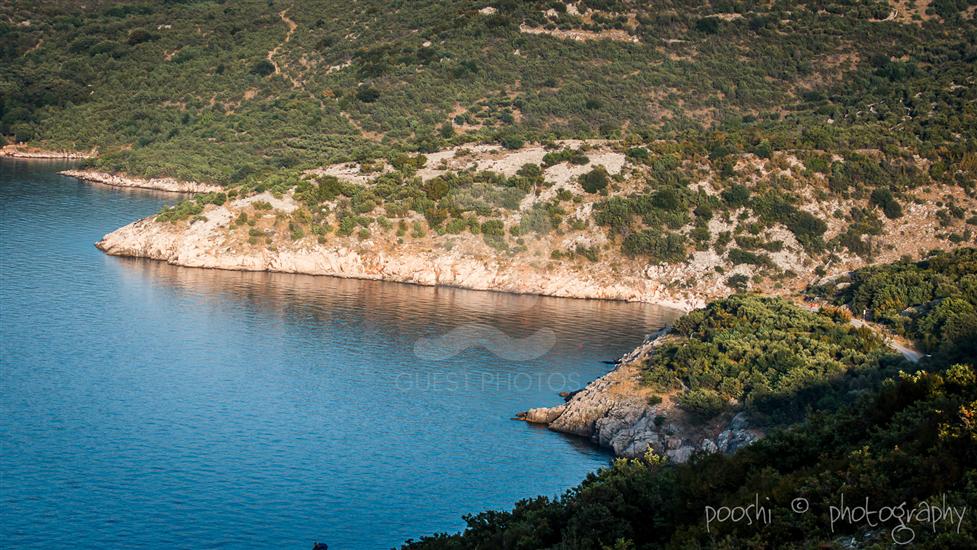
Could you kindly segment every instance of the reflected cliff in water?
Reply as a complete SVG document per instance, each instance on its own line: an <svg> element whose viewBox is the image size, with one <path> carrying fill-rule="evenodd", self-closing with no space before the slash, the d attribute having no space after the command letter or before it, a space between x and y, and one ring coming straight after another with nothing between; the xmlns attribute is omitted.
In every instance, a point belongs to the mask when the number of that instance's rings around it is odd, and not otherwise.
<svg viewBox="0 0 977 550"><path fill-rule="evenodd" d="M356 324L362 329L413 336L443 334L459 327L475 324L492 326L515 338L524 338L543 328L551 329L557 338L553 353L577 353L588 350L602 361L618 359L618 349L629 350L640 342L642 335L656 330L677 316L680 312L654 305L596 300L579 300L343 278L264 272L247 272L179 267L162 262L135 258L109 258L124 268L125 278L131 283L151 282L168 286L202 301L245 300L283 321L311 319L323 326Z"/></svg>

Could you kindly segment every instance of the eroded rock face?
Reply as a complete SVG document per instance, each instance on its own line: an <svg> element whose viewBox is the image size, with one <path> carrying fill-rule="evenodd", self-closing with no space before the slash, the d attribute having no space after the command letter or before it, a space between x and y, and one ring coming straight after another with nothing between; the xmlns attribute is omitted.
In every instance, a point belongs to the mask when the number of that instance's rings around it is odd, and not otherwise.
<svg viewBox="0 0 977 550"><path fill-rule="evenodd" d="M200 193L219 192L223 190L221 186L202 183L181 181L171 178L155 178L147 179L107 173L93 170L65 170L59 173L87 181L118 187L148 189L181 193Z"/></svg>
<svg viewBox="0 0 977 550"><path fill-rule="evenodd" d="M518 418L535 423L544 424L555 431L589 438L598 445L611 449L618 456L632 458L641 457L650 449L674 462L686 462L697 451L730 453L751 443L763 435L760 430L750 427L746 416L743 412L731 417L720 418L704 425L693 423L683 412L668 401L657 402L649 401L655 393L640 383L640 363L668 337L668 330L664 329L651 335L642 345L623 357L615 369L594 381L563 404L550 408L535 408L520 414Z"/></svg>
<svg viewBox="0 0 977 550"><path fill-rule="evenodd" d="M687 311L701 305L701 299L675 293L660 281L606 272L599 264L554 264L545 259L513 258L490 249L478 235L456 235L452 248L443 247L432 237L397 243L390 232L363 240L332 235L323 243L308 235L294 242L282 233L287 223L278 224L275 229L267 227L279 214L286 215L298 208L291 196L275 199L268 192L220 205L207 205L200 217L171 223L156 221L155 216L132 223L105 236L95 246L111 255L151 258L179 266L254 271L268 271L379 280L564 297L651 302ZM266 231L276 231L274 246L248 243L248 227L232 223L243 210L261 218L258 227ZM252 204L258 200L271 204L271 210L255 212Z"/></svg>

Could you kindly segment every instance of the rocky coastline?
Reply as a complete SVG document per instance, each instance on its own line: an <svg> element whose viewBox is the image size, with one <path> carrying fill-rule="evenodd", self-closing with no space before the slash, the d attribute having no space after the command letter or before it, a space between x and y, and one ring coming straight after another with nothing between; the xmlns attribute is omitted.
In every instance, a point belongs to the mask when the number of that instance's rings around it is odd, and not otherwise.
<svg viewBox="0 0 977 550"><path fill-rule="evenodd" d="M320 241L308 234L296 241L289 236L287 224L276 221L300 208L289 194L278 199L267 192L219 205L209 204L196 218L174 222L159 221L153 216L134 222L105 236L95 246L110 255L153 259L179 266L244 271L263 271L353 278L558 297L649 302L685 311L704 305L700 296L679 292L641 272L633 274L609 273L596 264L550 262L548 258L528 261L499 254L476 235L455 235L451 249L439 245L433 236L399 242L391 235L376 235L366 239L332 235ZM243 212L258 223L253 227L234 223ZM271 210L255 210L254 204L268 204ZM265 244L265 237L274 239L274 244Z"/></svg>
<svg viewBox="0 0 977 550"><path fill-rule="evenodd" d="M86 169L78 170L72 169L58 172L63 175L77 178L82 180L116 187L145 189L178 193L200 193L218 192L224 189L217 185L194 182L181 181L171 178L142 178L103 172L95 170Z"/></svg>
<svg viewBox="0 0 977 550"><path fill-rule="evenodd" d="M26 159L72 160L81 160L93 158L98 154L96 150L87 151L47 150L19 145L6 145L0 148L0 157Z"/></svg>
<svg viewBox="0 0 977 550"><path fill-rule="evenodd" d="M668 395L660 396L640 382L640 364L669 337L669 328L664 328L650 335L643 344L621 358L614 369L570 396L565 403L552 407L535 408L518 414L517 418L531 423L544 425L554 431L587 438L599 446L612 450L617 457L635 458L644 456L649 450L676 463L687 462L696 451L731 453L764 436L763 431L750 426L745 413L723 415L705 424L694 423L684 411L675 406Z"/></svg>
<svg viewBox="0 0 977 550"><path fill-rule="evenodd" d="M265 271L397 282L430 286L446 286L460 288L557 297L649 302L684 311L700 306L699 300L671 295L667 291L637 277L619 277L613 280L600 280L567 268L557 268L547 272L540 271L533 266L488 256L475 256L455 251L398 251L374 242L345 243L331 242L325 244L307 243L287 247L241 250L231 244L219 229L221 225L230 221L231 215L226 211L208 212L205 221L197 221L191 231L183 232L149 218L133 223L105 236L95 246L109 255L145 258L162 261L176 266L245 271Z"/></svg>

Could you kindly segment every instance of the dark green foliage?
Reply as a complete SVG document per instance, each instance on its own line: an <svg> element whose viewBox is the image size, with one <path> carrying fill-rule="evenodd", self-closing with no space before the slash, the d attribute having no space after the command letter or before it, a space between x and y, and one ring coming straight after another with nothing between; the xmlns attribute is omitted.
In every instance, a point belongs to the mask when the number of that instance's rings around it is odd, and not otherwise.
<svg viewBox="0 0 977 550"><path fill-rule="evenodd" d="M733 208L741 207L746 205L750 197L750 192L748 188L740 184L736 184L731 187L723 191L721 195L724 202L729 206Z"/></svg>
<svg viewBox="0 0 977 550"><path fill-rule="evenodd" d="M580 177L580 183L583 189L589 193L597 193L607 188L609 177L605 167L599 166Z"/></svg>
<svg viewBox="0 0 977 550"><path fill-rule="evenodd" d="M686 257L686 238L680 234L669 232L663 233L656 231L647 230L629 235L623 240L622 251L629 256L638 256L647 258L649 262L657 262L672 263L684 261Z"/></svg>
<svg viewBox="0 0 977 550"><path fill-rule="evenodd" d="M881 340L866 329L859 329L833 319L830 313L811 313L780 299L768 299L750 295L741 295L711 304L676 321L674 331L678 338L669 341L654 353L643 371L646 382L665 392L679 387L694 393L686 398L697 414L716 413L723 409L716 404L736 400L758 415L777 423L799 420L809 407L829 407L838 402L852 386L864 384L866 374L876 368L880 358L890 353Z"/></svg>
<svg viewBox="0 0 977 550"><path fill-rule="evenodd" d="M380 98L380 93L377 89L368 86L364 86L357 90L356 94L356 98L360 101L364 103L372 103L376 101Z"/></svg>
<svg viewBox="0 0 977 550"><path fill-rule="evenodd" d="M725 284L729 287L733 289L738 292L742 292L747 290L749 283L749 279L746 275L740 274L734 274L726 279Z"/></svg>
<svg viewBox="0 0 977 550"><path fill-rule="evenodd" d="M545 154L543 158L543 165L547 167L566 162L576 165L584 165L589 162L589 158L578 149L564 149L558 152L550 152Z"/></svg>
<svg viewBox="0 0 977 550"><path fill-rule="evenodd" d="M270 75L275 72L275 66L271 62L266 59L262 59L254 64L251 69L251 73L260 76L265 77Z"/></svg>
<svg viewBox="0 0 977 550"><path fill-rule="evenodd" d="M721 21L715 17L709 17L705 18L702 18L696 21L695 28L697 31L709 34L715 34L719 33Z"/></svg>
<svg viewBox="0 0 977 550"><path fill-rule="evenodd" d="M710 388L696 388L680 394L678 401L681 408L694 415L698 421L703 421L708 420L723 412L728 409L730 404L729 400L717 391Z"/></svg>
<svg viewBox="0 0 977 550"><path fill-rule="evenodd" d="M920 262L901 262L889 265L865 268L851 273L851 285L835 293L833 285L816 289L821 294L835 294L835 302L847 305L855 313L886 325L898 333L918 342L928 351L943 350L958 358L977 357L977 249L967 248L948 253L938 253Z"/></svg>
<svg viewBox="0 0 977 550"><path fill-rule="evenodd" d="M810 213L800 209L781 195L774 193L768 193L762 196L757 197L753 204L753 209L764 222L771 223L780 223L784 225L790 230L805 249L814 252L820 251L824 246L822 236L827 229L827 223Z"/></svg>
<svg viewBox="0 0 977 550"><path fill-rule="evenodd" d="M883 209L883 212L887 218L893 219L901 217L903 214L901 206L889 189L883 188L879 188L872 191L870 198L870 202L874 205L878 206Z"/></svg>
<svg viewBox="0 0 977 550"><path fill-rule="evenodd" d="M729 260L735 265L744 264L767 267L772 267L773 263L771 259L764 254L758 254L737 248L729 249L728 256Z"/></svg>
<svg viewBox="0 0 977 550"><path fill-rule="evenodd" d="M131 46L159 39L159 35L150 32L144 29L138 28L129 32L127 40L127 43Z"/></svg>

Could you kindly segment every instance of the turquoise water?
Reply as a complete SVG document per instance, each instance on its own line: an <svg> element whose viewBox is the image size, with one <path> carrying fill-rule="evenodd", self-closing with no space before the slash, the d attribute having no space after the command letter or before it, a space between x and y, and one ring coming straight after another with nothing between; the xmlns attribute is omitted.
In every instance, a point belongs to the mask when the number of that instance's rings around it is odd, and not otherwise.
<svg viewBox="0 0 977 550"><path fill-rule="evenodd" d="M184 269L155 262L107 257L91 245L104 234L175 200L173 195L92 186L56 174L57 163L0 161L0 547L310 547L313 541L329 542L331 548L389 548L410 537L463 528L462 514L509 507L518 499L538 494L557 495L609 461L607 455L583 442L510 419L517 410L559 402L558 391L576 389L610 368L601 361L616 358L675 315L671 310L644 305L555 299L305 276ZM419 339L470 334L491 329L516 340L494 354L479 346L454 355L414 352Z"/></svg>

